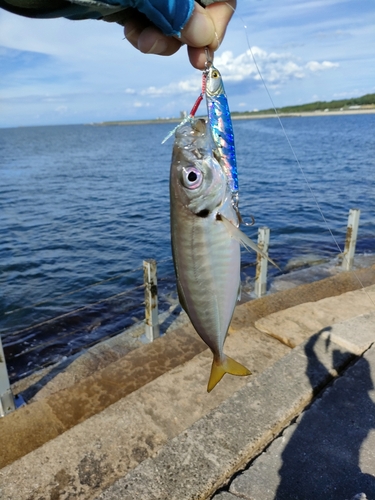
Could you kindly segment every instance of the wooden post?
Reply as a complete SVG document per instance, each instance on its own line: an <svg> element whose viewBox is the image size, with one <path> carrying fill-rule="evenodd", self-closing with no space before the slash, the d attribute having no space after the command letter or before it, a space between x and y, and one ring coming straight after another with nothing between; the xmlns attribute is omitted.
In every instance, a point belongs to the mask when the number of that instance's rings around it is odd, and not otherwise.
<svg viewBox="0 0 375 500"><path fill-rule="evenodd" d="M10 386L6 364L0 335L0 417L3 417L9 413L15 410L15 404L13 395Z"/></svg>
<svg viewBox="0 0 375 500"><path fill-rule="evenodd" d="M159 336L158 307L157 277L157 265L155 260L151 259L143 261L145 292L145 323L146 337L150 343Z"/></svg>
<svg viewBox="0 0 375 500"><path fill-rule="evenodd" d="M350 209L349 213L344 251L342 255L342 268L348 272L353 266L358 230L360 214L360 209Z"/></svg>
<svg viewBox="0 0 375 500"><path fill-rule="evenodd" d="M266 294L267 284L267 278L268 260L257 253L256 277L255 280L255 295L260 298ZM270 236L270 229L267 227L260 227L258 230L258 246L264 253L268 255L268 251Z"/></svg>

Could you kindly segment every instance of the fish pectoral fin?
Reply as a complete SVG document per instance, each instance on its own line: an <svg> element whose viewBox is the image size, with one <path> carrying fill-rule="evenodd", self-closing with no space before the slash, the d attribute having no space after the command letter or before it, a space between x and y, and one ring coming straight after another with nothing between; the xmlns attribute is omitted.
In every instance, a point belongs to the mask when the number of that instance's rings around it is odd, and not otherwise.
<svg viewBox="0 0 375 500"><path fill-rule="evenodd" d="M279 267L266 253L261 250L255 242L254 242L244 233L224 216L221 214L219 214L221 220L233 238L240 242L247 250L251 249L265 258L272 264L281 271Z"/></svg>
<svg viewBox="0 0 375 500"><path fill-rule="evenodd" d="M210 377L207 388L207 392L211 392L212 390L223 377L227 373L237 376L246 376L252 373L244 366L230 357L224 355L223 361L214 357L212 364Z"/></svg>

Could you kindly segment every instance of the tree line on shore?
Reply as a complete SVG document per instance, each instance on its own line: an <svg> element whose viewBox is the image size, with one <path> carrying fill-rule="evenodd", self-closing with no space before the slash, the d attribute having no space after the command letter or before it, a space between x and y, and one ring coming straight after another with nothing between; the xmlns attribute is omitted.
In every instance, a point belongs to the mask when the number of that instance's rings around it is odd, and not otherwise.
<svg viewBox="0 0 375 500"><path fill-rule="evenodd" d="M327 101L318 101L306 104L300 105L288 106L277 108L278 113L310 112L315 111L323 111L327 109L332 110L348 109L352 106L375 106L375 94L367 94L361 97L346 99ZM232 115L238 115L255 114L259 113L263 114L270 113L274 113L274 109L270 108L265 110L260 111L232 112Z"/></svg>

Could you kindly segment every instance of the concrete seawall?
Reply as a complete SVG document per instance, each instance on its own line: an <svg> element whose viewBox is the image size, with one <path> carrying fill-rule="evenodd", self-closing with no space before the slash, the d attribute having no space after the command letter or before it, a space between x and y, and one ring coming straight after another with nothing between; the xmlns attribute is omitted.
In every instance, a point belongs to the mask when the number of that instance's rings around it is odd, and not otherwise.
<svg viewBox="0 0 375 500"><path fill-rule="evenodd" d="M128 340L111 339L47 377L31 381L28 387L19 384L17 388L32 396L28 405L0 421L0 436L2 444L0 479L0 498L27 500L83 498L166 499L209 498L269 445L312 400L314 396L368 349L374 340L375 266L352 273L342 273L333 277L249 302L237 307L226 344L226 352L248 366L254 374L248 378L226 376L211 394L205 393L212 355L187 323L151 344L129 350ZM235 497L235 490L215 494ZM362 291L358 278L367 289Z"/></svg>

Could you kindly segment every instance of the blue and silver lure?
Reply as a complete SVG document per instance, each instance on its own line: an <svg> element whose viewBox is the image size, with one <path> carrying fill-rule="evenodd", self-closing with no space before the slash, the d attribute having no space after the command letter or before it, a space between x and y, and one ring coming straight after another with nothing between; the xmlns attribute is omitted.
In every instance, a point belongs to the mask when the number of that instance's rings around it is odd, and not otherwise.
<svg viewBox="0 0 375 500"><path fill-rule="evenodd" d="M207 60L205 73L206 77L205 90L208 114L208 120L214 142L220 154L222 167L226 175L228 184L232 194L232 201L235 208L238 212L238 178L234 139L233 127L228 102L220 72L213 66L212 62Z"/></svg>
<svg viewBox="0 0 375 500"><path fill-rule="evenodd" d="M229 188L231 192L232 204L238 215L239 223L243 222L238 206L239 199L237 166L235 150L233 127L226 93L221 75L218 69L214 67L210 56L208 48L206 48L206 68L203 72L202 77L202 91L194 105L188 116L167 135L161 143L164 143L181 127L189 121L192 121L204 96L206 97L208 117L208 124L216 148L220 157L220 163L225 174Z"/></svg>

